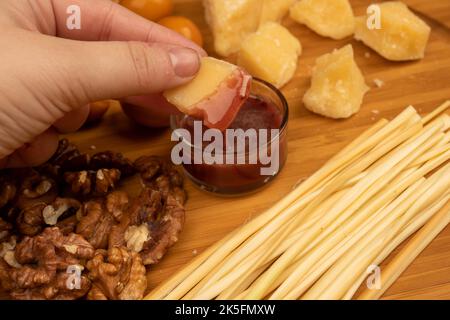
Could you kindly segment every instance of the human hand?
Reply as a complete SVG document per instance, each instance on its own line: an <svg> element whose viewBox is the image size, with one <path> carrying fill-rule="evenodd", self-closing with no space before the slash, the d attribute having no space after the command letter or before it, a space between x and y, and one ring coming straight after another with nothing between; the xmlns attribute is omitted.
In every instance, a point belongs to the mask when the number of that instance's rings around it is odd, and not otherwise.
<svg viewBox="0 0 450 320"><path fill-rule="evenodd" d="M146 95L151 96L190 80L199 69L199 56L205 55L203 50L178 34L138 16L109 0L1 0L0 5L0 48L0 144L0 167L34 166L46 161L56 150L58 139L57 133L77 130L84 123L89 111L89 102L107 99L130 97L130 102L147 100ZM81 29L69 30L66 23L68 17L67 8L72 5L80 6Z"/></svg>

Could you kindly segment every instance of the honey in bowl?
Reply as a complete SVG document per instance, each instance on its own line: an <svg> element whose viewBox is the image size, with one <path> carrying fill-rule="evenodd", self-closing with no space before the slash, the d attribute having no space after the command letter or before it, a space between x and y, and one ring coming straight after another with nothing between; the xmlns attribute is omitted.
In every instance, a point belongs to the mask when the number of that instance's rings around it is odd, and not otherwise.
<svg viewBox="0 0 450 320"><path fill-rule="evenodd" d="M172 158L183 149L183 155L182 163L186 173L196 185L207 191L227 195L237 195L255 190L271 181L281 170L286 162L287 154L287 139L286 134L288 115L288 109L286 100L278 90L266 82L254 78L250 96L244 103L231 125L225 130L209 129L200 121L188 116L173 116L172 121L172 127L175 131L172 137L179 144L173 150Z"/></svg>

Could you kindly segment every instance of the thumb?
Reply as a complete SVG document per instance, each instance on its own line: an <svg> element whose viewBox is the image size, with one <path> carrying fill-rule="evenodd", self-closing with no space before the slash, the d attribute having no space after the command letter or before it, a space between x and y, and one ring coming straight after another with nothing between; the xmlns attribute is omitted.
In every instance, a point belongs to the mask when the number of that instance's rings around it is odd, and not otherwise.
<svg viewBox="0 0 450 320"><path fill-rule="evenodd" d="M87 43L76 43L77 48L71 52L75 55L69 66L70 77L66 78L70 81L76 79L83 89L79 93L86 95L85 99L86 103L99 100L157 93L182 84L192 79L200 68L200 58L197 52L189 48L157 43L150 44L141 42L91 42Z"/></svg>

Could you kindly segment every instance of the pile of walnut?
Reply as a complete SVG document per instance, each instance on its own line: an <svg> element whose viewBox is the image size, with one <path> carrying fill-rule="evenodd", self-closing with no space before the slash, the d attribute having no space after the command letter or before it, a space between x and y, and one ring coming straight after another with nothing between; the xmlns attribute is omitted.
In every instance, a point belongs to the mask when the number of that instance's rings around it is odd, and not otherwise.
<svg viewBox="0 0 450 320"><path fill-rule="evenodd" d="M91 156L80 152L77 147L65 140L61 140L56 154L45 164L36 168L6 170L0 171L0 286L15 299L76 299L84 297L91 299L140 299L144 295L147 285L145 266L157 263L177 240L184 222L186 194L183 188L183 177L171 164L158 157L142 157L133 162L114 152L101 152ZM122 179L139 173L144 186L139 195L132 200L126 192L116 190Z"/></svg>

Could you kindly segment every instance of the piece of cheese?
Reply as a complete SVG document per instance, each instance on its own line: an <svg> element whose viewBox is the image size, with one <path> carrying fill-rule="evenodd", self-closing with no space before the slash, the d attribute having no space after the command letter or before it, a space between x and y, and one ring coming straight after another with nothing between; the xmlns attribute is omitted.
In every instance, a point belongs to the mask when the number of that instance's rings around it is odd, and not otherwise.
<svg viewBox="0 0 450 320"><path fill-rule="evenodd" d="M262 7L262 0L203 0L206 20L213 34L215 51L222 56L228 56L238 51L243 40L251 33L257 30L260 22Z"/></svg>
<svg viewBox="0 0 450 320"><path fill-rule="evenodd" d="M302 24L304 24L320 35L336 39L342 39L353 34L355 26L355 20L352 9L348 0L301 0L290 8L290 15L292 19Z"/></svg>
<svg viewBox="0 0 450 320"><path fill-rule="evenodd" d="M347 45L340 49L324 55L318 58L314 67L311 82L311 86L304 96L303 101L307 109L315 113L332 118L347 118L359 111L363 100L364 95L369 89L360 70L354 60L352 45Z"/></svg>
<svg viewBox="0 0 450 320"><path fill-rule="evenodd" d="M204 121L205 125L211 128L216 128L220 130L225 130L232 122L243 104L248 97L250 92L251 82L251 76L240 68L227 62L209 57L204 57L202 61L200 70L194 79L188 83L176 88L168 90L164 93L165 98L182 112L189 115Z"/></svg>
<svg viewBox="0 0 450 320"><path fill-rule="evenodd" d="M403 61L420 59L424 57L426 47L431 30L429 26L412 12L408 8L406 5L398 1L378 4L380 11L380 18L381 24L379 29L375 28L368 22L369 16L356 17L355 38L362 41L368 46L377 52L386 59L396 61Z"/></svg>
<svg viewBox="0 0 450 320"><path fill-rule="evenodd" d="M280 22L283 17L288 13L290 8L296 0L261 0L263 3L261 18L261 25L265 23L270 21L275 22Z"/></svg>
<svg viewBox="0 0 450 320"><path fill-rule="evenodd" d="M285 85L293 76L296 70L298 58L301 53L302 48L299 40L295 37L285 28L279 24L274 22L267 22L259 28L257 32L247 37L242 46L238 56L238 65L244 68L253 76L259 78L268 82L279 88Z"/></svg>

